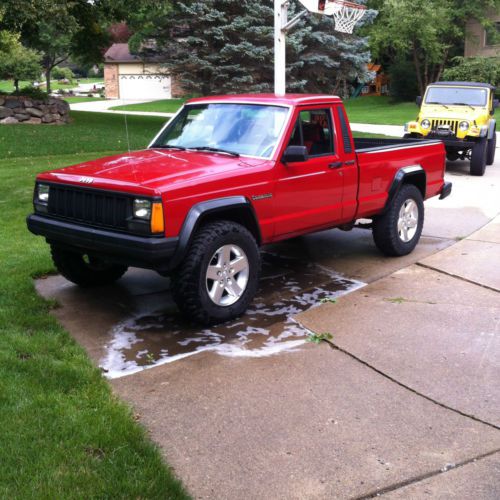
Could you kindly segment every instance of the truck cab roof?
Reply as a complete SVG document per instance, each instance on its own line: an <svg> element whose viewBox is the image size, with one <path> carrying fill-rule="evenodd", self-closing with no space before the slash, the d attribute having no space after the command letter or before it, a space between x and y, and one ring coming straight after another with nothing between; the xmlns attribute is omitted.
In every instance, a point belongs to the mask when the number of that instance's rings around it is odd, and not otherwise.
<svg viewBox="0 0 500 500"><path fill-rule="evenodd" d="M249 103L256 104L277 105L294 106L339 103L343 101L337 96L317 94L287 94L284 96L277 96L274 94L257 93L253 94L223 95L206 97L194 98L187 101L187 104L194 104L219 103L223 102L232 103Z"/></svg>

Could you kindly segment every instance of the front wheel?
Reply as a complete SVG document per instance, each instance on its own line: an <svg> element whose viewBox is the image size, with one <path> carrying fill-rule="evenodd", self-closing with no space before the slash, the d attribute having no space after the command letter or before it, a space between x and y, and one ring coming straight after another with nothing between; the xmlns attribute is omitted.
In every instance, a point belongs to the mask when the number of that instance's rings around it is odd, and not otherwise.
<svg viewBox="0 0 500 500"><path fill-rule="evenodd" d="M172 276L172 293L179 308L186 316L206 325L224 322L237 317L244 313L256 293L260 274L260 256L258 247L254 237L245 227L231 221L218 221L206 225L197 232L184 260Z"/></svg>
<svg viewBox="0 0 500 500"><path fill-rule="evenodd" d="M486 138L482 138L472 147L470 166L470 174L474 176L483 176L485 172L485 169L487 161L487 144L488 142Z"/></svg>
<svg viewBox="0 0 500 500"><path fill-rule="evenodd" d="M491 165L494 163L496 148L496 128L493 133L493 134L492 138L488 140L487 150L486 157L487 155L486 161L486 165Z"/></svg>
<svg viewBox="0 0 500 500"><path fill-rule="evenodd" d="M424 207L422 194L416 186L409 184L405 184L401 188L388 209L384 214L373 220L373 237L376 245L380 251L389 256L401 256L406 255L413 251L417 244L420 238L423 226L424 218Z"/></svg>
<svg viewBox="0 0 500 500"><path fill-rule="evenodd" d="M110 284L119 279L127 270L127 266L109 263L97 256L77 253L65 250L53 245L52 244L51 249L52 260L59 272L68 280L82 287L100 286Z"/></svg>

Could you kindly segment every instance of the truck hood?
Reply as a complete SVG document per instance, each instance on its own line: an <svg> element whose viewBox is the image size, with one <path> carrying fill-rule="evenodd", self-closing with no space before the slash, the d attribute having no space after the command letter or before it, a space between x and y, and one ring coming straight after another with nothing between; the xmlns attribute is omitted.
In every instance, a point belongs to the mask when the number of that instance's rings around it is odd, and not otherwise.
<svg viewBox="0 0 500 500"><path fill-rule="evenodd" d="M423 105L420 112L420 118L423 119L459 120L467 120L471 121L485 119L483 118L488 115L484 108L476 107L473 109L467 106L447 105L448 109L440 105Z"/></svg>
<svg viewBox="0 0 500 500"><path fill-rule="evenodd" d="M239 158L223 154L206 153L200 152L152 149L148 149L99 159L40 174L39 179L84 185L95 187L125 189L141 187L140 191L147 192L159 192L170 186L185 185L206 177L227 177L228 172L247 168L262 163L263 159Z"/></svg>

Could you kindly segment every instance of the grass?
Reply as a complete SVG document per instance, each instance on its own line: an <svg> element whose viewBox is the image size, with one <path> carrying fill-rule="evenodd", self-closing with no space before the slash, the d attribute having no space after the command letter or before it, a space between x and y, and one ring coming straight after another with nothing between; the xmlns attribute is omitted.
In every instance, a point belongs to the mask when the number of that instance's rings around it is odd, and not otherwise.
<svg viewBox="0 0 500 500"><path fill-rule="evenodd" d="M345 101L345 105L350 121L354 123L401 125L408 121L415 119L418 113L417 107L413 102L391 103L389 97L368 96ZM169 99L137 104L123 105L110 108L114 110L174 113L180 108L184 101L183 99Z"/></svg>
<svg viewBox="0 0 500 500"><path fill-rule="evenodd" d="M182 105L186 101L183 99L169 99L165 100L161 100L137 104L133 104L116 106L109 109L115 110L134 111L152 112L175 113Z"/></svg>
<svg viewBox="0 0 500 500"><path fill-rule="evenodd" d="M63 99L69 103L80 103L85 102L100 101L105 100L105 98L91 97L64 97L63 95Z"/></svg>
<svg viewBox="0 0 500 500"><path fill-rule="evenodd" d="M378 124L391 125L403 125L407 122L415 119L418 113L418 109L414 102L391 103L389 98L384 96L367 96L345 101L345 106L349 120L353 123Z"/></svg>
<svg viewBox="0 0 500 500"><path fill-rule="evenodd" d="M62 84L55 80L51 80L51 87L52 91L60 89L68 90L76 88L79 84L99 83L103 83L103 78L80 78L78 84L76 78L73 83L67 84ZM14 89L14 84L13 80L0 80L0 92L12 92ZM33 82L27 81L20 81L19 84L20 89L27 86L31 86ZM46 87L42 86L41 88L43 89Z"/></svg>
<svg viewBox="0 0 500 500"><path fill-rule="evenodd" d="M10 125L0 127L0 158L51 156L77 154L89 152L112 151L126 151L130 142L130 149L139 149L145 147L157 133L165 121L163 117L132 116L87 112L71 112L73 120L70 125L52 126ZM129 134L127 142L127 125Z"/></svg>
<svg viewBox="0 0 500 500"><path fill-rule="evenodd" d="M123 117L74 113L75 122L69 126L49 127L24 125L0 127L0 259L2 270L0 285L0 420L2 424L0 435L0 498L188 498L182 487L162 461L160 452L149 440L143 428L135 422L131 410L113 396L109 386L81 348L49 313L54 304L43 299L35 292L32 278L54 271L44 239L32 235L26 230L25 217L32 209L31 202L34 176L40 171L87 160L124 149ZM134 147L143 147L162 122L149 118L149 122L129 118L130 141ZM3 159L7 150L10 158ZM97 127L97 138L92 129Z"/></svg>

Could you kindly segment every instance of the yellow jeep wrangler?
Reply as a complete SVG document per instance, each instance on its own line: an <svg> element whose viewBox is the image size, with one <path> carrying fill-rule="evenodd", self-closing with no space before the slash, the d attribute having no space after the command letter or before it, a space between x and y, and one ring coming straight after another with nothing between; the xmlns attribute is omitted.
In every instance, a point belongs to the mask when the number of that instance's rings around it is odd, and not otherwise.
<svg viewBox="0 0 500 500"><path fill-rule="evenodd" d="M439 82L428 85L424 98L418 97L416 102L420 109L417 121L410 122L405 125L405 138L433 138L442 140L445 144L448 161L470 159L470 174L480 176L484 174L486 165L490 165L494 162L496 143L496 122L493 117L494 111L499 105L498 99L494 99L495 87L489 84L470 82Z"/></svg>

